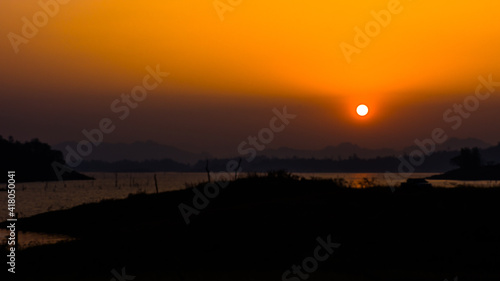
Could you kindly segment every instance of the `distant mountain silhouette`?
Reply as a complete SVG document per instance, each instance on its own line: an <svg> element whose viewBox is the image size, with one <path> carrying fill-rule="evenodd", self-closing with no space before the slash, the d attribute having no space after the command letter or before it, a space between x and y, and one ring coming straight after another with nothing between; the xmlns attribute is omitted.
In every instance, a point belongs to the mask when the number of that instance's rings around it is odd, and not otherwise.
<svg viewBox="0 0 500 281"><path fill-rule="evenodd" d="M355 144L347 142L334 146L328 146L320 150L303 150L284 147L277 149L267 149L261 152L261 155L273 158L291 158L295 157L300 158L337 159L345 159L353 155L364 159L379 157L393 156L399 153L395 150L387 148L379 149L373 149L363 148Z"/></svg>
<svg viewBox="0 0 500 281"><path fill-rule="evenodd" d="M7 182L7 171L15 171L15 178L16 182L42 181L55 181L59 179L52 165L57 162L64 166L65 162L62 153L53 149L47 144L41 142L37 139L22 143L11 138L5 139L0 135L0 171L6 174L0 178L0 182ZM91 178L73 171L68 171L62 174L62 180L86 180Z"/></svg>
<svg viewBox="0 0 500 281"><path fill-rule="evenodd" d="M416 146L410 146L400 150L389 148L374 149L364 148L352 143L345 142L335 146L328 146L320 150L303 150L284 147L277 149L266 149L259 154L265 156L272 158L294 158L292 157L303 158L332 159L345 159L351 156L355 155L360 158L367 159L379 157L395 156L407 153L419 148ZM476 147L483 149L491 146L492 145L481 140L473 138L462 139L458 138L450 138L444 143L436 146L435 152L444 151L457 151L464 147Z"/></svg>
<svg viewBox="0 0 500 281"><path fill-rule="evenodd" d="M283 169L290 172L333 173L383 173L388 171L396 173L401 162L398 158L393 156L379 157L364 159L354 155L343 159L298 158L291 158L285 159L281 158L270 158L263 156L256 157L251 163L243 161L241 167L244 172L263 172ZM454 152L437 152L427 158L423 164L415 167L415 172L422 172L429 173L446 171L452 168L449 159L457 154ZM211 171L225 171L226 165L230 159L213 159L209 161L209 167ZM192 171L203 172L205 167L205 161L199 161L193 166ZM408 156L404 156L408 163Z"/></svg>
<svg viewBox="0 0 500 281"><path fill-rule="evenodd" d="M189 172L193 171L190 165L177 162L170 159L163 159L161 160L151 160L139 161L123 160L112 162L101 161L99 160L83 161L81 165L78 166L78 170L82 171L93 172L168 172Z"/></svg>
<svg viewBox="0 0 500 281"><path fill-rule="evenodd" d="M494 146L481 150L480 151L483 159L485 163L491 165L495 163L500 163L500 142L495 146Z"/></svg>
<svg viewBox="0 0 500 281"><path fill-rule="evenodd" d="M138 161L167 159L170 159L180 163L193 163L201 159L210 158L209 153L192 153L172 146L160 144L153 141L138 141L130 144L124 143L103 143L96 147L94 147L92 152L89 156L83 157L84 160L89 161L93 160L110 162L114 162L123 160ZM55 149L62 151L64 156L68 153L66 147L68 145L73 149L77 147L77 142L65 142L54 145Z"/></svg>
<svg viewBox="0 0 500 281"><path fill-rule="evenodd" d="M364 159L353 155L344 159L294 158L271 158L263 156L259 156L249 163L243 160L241 166L243 172L264 172L272 170L279 170L283 169L292 172L315 172L348 173L364 172L381 173L388 171L397 172L399 166L401 162L397 157L392 156ZM135 161L125 160L114 162L95 161L95 160L82 162L78 167L78 171L95 172L202 172L206 172L206 160L201 160L192 165L182 164L168 159L160 160ZM458 154L457 150L448 152L439 152L435 153L426 159L425 163L416 167L414 172L443 172L451 169L450 159ZM209 159L209 171L216 172L226 171L228 162L235 159L222 158L224 159ZM408 161L408 156L403 157Z"/></svg>
<svg viewBox="0 0 500 281"><path fill-rule="evenodd" d="M257 156L253 161L249 162L242 160L241 167L244 172L265 172L271 170L277 170L284 169L291 172L336 172L340 173L359 172L367 172L380 173L388 171L393 172L397 172L401 163L400 156L404 158L409 163L408 154L398 154L398 156L392 156L365 158L361 158L354 153L351 155L341 159L333 157L328 158L322 157L299 157L283 158L263 156ZM205 172L206 166L206 159L200 160L192 164L185 164L174 161L170 159L164 159L160 160L155 160L135 161L125 160L110 162L93 160L91 161L84 161L78 168L79 171L125 172L155 172L159 171L182 172ZM460 155L460 150L455 150L451 151L438 151L426 157L423 164L415 166L414 172L443 172L448 171L454 168L450 160ZM484 163L491 165L496 163L500 163L500 142L497 146L479 150L482 156ZM225 171L227 163L235 159L225 158L217 159L209 158L209 170L213 172ZM280 151L292 151L287 148Z"/></svg>
<svg viewBox="0 0 500 281"><path fill-rule="evenodd" d="M447 141L442 144L440 144L436 145L436 151L456 151L461 149L462 148L466 147L473 148L471 147L476 147L480 149L484 149L492 146L492 144L487 143L481 140L474 138L468 138L464 139L456 138L449 138ZM403 152L408 153L418 148L417 146L409 146L404 149Z"/></svg>
<svg viewBox="0 0 500 281"><path fill-rule="evenodd" d="M401 164L401 155L408 162L408 154L415 148L407 147L406 152L389 149L367 149L351 143L343 143L336 146L329 146L320 150L302 150L283 147L278 149L267 149L259 153L257 157L252 162L243 161L241 168L246 172L260 172L283 169L293 172L336 172L340 173L353 172L376 172L397 171ZM155 172L159 171L182 172L205 172L206 160L209 159L209 169L213 172L225 171L229 158L214 158L206 154L196 154L181 150L171 146L159 144L151 141L128 144L120 143L116 144L104 143L97 147L90 156L77 167L77 171L128 172ZM500 163L500 146L483 148L489 144L476 139L461 139L451 138L448 142L437 147L435 152L431 156L426 156L423 164L415 166L414 172L444 172L453 169L450 159L460 154L460 149L448 150L457 147L465 147L469 144L483 147L480 151L486 164ZM76 143L67 142L56 146L65 151L65 145L75 147ZM244 160L246 156L241 156Z"/></svg>

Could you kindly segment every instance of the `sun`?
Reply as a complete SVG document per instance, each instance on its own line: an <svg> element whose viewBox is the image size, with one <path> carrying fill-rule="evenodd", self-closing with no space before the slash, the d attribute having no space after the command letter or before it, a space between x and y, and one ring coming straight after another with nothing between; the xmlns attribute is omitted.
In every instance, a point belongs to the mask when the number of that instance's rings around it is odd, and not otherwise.
<svg viewBox="0 0 500 281"><path fill-rule="evenodd" d="M363 104L361 104L357 107L356 111L359 116L365 116L367 115L369 110L367 106Z"/></svg>

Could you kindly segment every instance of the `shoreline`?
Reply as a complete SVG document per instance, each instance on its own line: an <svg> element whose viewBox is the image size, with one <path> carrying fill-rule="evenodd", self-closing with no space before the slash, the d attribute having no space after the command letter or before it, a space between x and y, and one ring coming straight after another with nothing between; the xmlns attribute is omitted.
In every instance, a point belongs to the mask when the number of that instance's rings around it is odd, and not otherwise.
<svg viewBox="0 0 500 281"><path fill-rule="evenodd" d="M44 276L66 277L76 273L81 266L88 268L89 279L106 276L113 267L124 266L135 276L160 276L164 279L172 272L183 272L188 275L194 272L223 272L227 270L245 272L275 272L262 278L276 279L275 273L283 272L292 265L303 260L314 248L316 238L331 235L331 241L342 244L321 267L318 276L355 276L354 272L372 272L378 279L391 280L399 272L419 272L441 277L447 274L500 277L500 270L492 266L500 257L500 245L495 237L500 236L500 227L491 223L500 211L497 200L500 196L500 188L470 188L415 190L407 191L397 188L393 194L388 187L375 186L363 189L345 188L339 181L305 179L286 174L276 175L242 178L228 184L202 208L192 200L201 200L193 188L156 194L136 194L120 200L106 200L20 219L18 224L21 230L26 230L69 235L77 240L19 250L19 260L35 272L45 272ZM190 225L186 224L179 210L180 203L197 209L198 213L190 217ZM50 264L57 263L62 272L52 273ZM205 183L193 186L206 196ZM479 250L483 259L481 267L475 260ZM30 280L30 273L23 272L21 280ZM68 255L72 256L71 260L64 259ZM94 249L99 249L98 257Z"/></svg>

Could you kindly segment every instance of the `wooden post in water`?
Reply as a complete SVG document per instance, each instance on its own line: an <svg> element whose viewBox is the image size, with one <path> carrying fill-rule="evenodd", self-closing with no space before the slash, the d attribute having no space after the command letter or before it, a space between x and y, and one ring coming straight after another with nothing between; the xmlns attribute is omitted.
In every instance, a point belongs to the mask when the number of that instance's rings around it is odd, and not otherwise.
<svg viewBox="0 0 500 281"><path fill-rule="evenodd" d="M209 167L209 162L207 158L206 162L206 166L205 168L207 173L208 181L209 182L211 182Z"/></svg>
<svg viewBox="0 0 500 281"><path fill-rule="evenodd" d="M158 190L157 179L156 174L154 174L154 179L156 191L157 195L158 194Z"/></svg>
<svg viewBox="0 0 500 281"><path fill-rule="evenodd" d="M239 160L238 165L235 171L235 181L237 178L238 170L239 170L241 166L242 159L240 156Z"/></svg>

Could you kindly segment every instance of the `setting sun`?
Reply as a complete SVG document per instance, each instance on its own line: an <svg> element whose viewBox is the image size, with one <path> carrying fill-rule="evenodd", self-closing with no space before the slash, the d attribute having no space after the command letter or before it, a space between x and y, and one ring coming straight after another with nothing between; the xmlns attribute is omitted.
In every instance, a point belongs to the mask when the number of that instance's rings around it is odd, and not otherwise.
<svg viewBox="0 0 500 281"><path fill-rule="evenodd" d="M368 112L368 107L366 105L362 104L357 107L356 111L359 116L366 116Z"/></svg>
<svg viewBox="0 0 500 281"><path fill-rule="evenodd" d="M500 119L500 0L455 1L381 0L326 1L206 0L105 0L0 0L0 203L0 254L5 274L16 280L134 280L238 280L242 278L260 280L361 280L368 272L374 280L432 279L436 281L500 280L500 225L488 223L498 218L500 191L500 130L494 120ZM141 235L148 237L148 243L128 243ZM377 226L375 234L363 235ZM99 250L88 246L99 244Z"/></svg>

